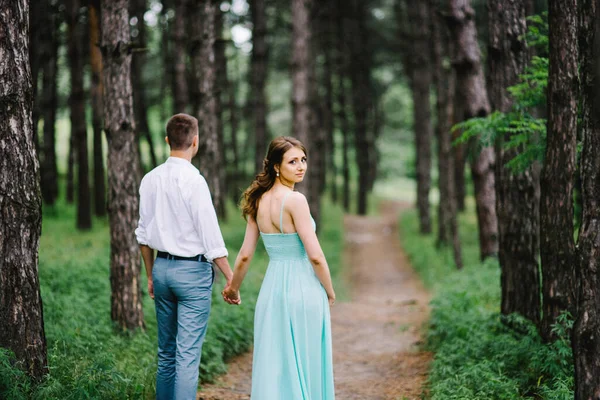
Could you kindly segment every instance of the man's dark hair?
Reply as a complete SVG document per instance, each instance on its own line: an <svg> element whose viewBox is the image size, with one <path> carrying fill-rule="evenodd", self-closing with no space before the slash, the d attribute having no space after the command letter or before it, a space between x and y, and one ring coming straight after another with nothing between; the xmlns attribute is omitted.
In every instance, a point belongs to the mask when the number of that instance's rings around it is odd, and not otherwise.
<svg viewBox="0 0 600 400"><path fill-rule="evenodd" d="M184 113L180 113L171 117L167 123L166 127L166 131L170 146L172 150L187 150L192 144L193 138L198 132L198 121L196 118Z"/></svg>

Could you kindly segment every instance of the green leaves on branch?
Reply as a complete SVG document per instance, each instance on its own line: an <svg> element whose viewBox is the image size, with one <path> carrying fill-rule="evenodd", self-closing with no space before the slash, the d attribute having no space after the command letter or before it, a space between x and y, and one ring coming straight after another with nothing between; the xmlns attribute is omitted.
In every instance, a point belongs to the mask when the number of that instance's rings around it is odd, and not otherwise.
<svg viewBox="0 0 600 400"><path fill-rule="evenodd" d="M452 132L462 132L460 136L454 141L454 145L476 141L477 152L482 148L497 144L508 150L513 150L514 157L507 162L506 166L514 173L519 173L527 169L536 161L543 162L546 145L546 119L536 117L536 111L541 107L545 107L549 62L548 58L540 56L534 56L524 73L519 76L519 83L507 89L514 102L511 111L504 113L497 110L485 117L472 118L452 126ZM540 53L547 54L548 46L548 38L547 15L529 17L530 25L526 38L527 42L530 47L540 48Z"/></svg>

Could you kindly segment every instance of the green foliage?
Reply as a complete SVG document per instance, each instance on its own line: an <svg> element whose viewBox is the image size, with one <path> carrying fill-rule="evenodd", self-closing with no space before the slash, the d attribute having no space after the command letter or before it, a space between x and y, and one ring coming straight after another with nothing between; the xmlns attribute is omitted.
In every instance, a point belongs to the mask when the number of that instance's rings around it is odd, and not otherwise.
<svg viewBox="0 0 600 400"><path fill-rule="evenodd" d="M547 57L536 56L531 59L530 64L519 77L519 83L507 89L513 100L512 111L504 113L496 111L485 117L473 118L457 124L451 130L456 131L462 131L461 136L455 140L455 144L468 142L477 137L478 148L492 146L499 141L505 149L514 150L514 157L505 165L515 173L524 171L537 161L543 163L546 145L546 119L535 117L535 109L546 104L549 62ZM547 17L543 15L529 18L530 24L526 37L529 46L538 47L547 55L548 37Z"/></svg>
<svg viewBox="0 0 600 400"><path fill-rule="evenodd" d="M497 261L479 262L476 221L472 212L461 215L460 229L465 267L460 271L454 267L450 249L435 249L435 237L410 234L417 231L418 221L415 211L404 214L401 220L402 241L414 267L434 294L430 321L426 343L427 348L435 353L427 385L429 397L434 400L465 399L474 400L536 398L553 400L573 398L573 363L568 331L572 325L572 320L568 314L563 314L554 329L559 339L551 344L543 344L535 326L519 315L504 316L499 313L500 295L500 271Z"/></svg>
<svg viewBox="0 0 600 400"><path fill-rule="evenodd" d="M0 398L13 399L154 399L156 366L157 326L153 301L147 295L145 272L142 273L143 303L146 326L146 332L120 333L110 320L109 241L108 224L106 220L95 219L93 230L85 233L74 231L75 208L59 203L53 210L44 209L43 233L40 244L39 274L44 308L44 321L48 346L49 372L44 381L37 385L32 384L7 350L0 348ZM201 381L210 381L227 370L225 362L232 357L248 350L252 344L254 307L267 263L267 255L260 244L242 288L243 305L239 307L227 305L220 297L221 279L217 280L213 294L212 309L201 360ZM345 292L341 279L340 255L342 247L342 211L326 202L322 213L327 216L319 236L324 251L327 255L336 288L342 296ZM243 241L245 226L239 212L230 206L231 220L221 226L232 260Z"/></svg>

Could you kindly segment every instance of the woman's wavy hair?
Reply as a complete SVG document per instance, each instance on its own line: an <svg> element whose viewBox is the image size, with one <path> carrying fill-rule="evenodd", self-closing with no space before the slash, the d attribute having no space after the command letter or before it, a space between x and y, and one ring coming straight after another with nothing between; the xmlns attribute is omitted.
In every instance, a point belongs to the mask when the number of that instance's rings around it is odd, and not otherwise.
<svg viewBox="0 0 600 400"><path fill-rule="evenodd" d="M283 159L283 155L289 150L294 147L301 149L307 156L307 151L302 142L292 137L285 136L281 136L272 140L269 146L266 156L263 161L263 171L257 174L254 180L244 192L241 199L241 205L242 214L246 220L249 215L256 219L259 201L264 193L274 186L276 175L275 166L281 164Z"/></svg>

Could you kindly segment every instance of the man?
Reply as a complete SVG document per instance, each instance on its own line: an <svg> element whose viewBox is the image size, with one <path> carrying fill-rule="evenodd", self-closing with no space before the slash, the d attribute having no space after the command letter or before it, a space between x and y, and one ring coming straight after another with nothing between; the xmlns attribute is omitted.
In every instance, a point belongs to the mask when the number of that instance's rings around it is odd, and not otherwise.
<svg viewBox="0 0 600 400"><path fill-rule="evenodd" d="M224 275L228 286L233 275L227 258L228 254L218 223L206 180L190 162L198 151L198 120L186 114L177 114L170 118L166 126L166 141L170 147L170 156L165 163L152 170L143 178L140 188L140 217L136 234L147 273L149 294L155 300L158 328L158 368L156 382L157 400L195 400L196 396L201 349L205 336L211 304L211 296L214 273L210 262L214 262ZM157 257L154 261L154 250L158 250Z"/></svg>

